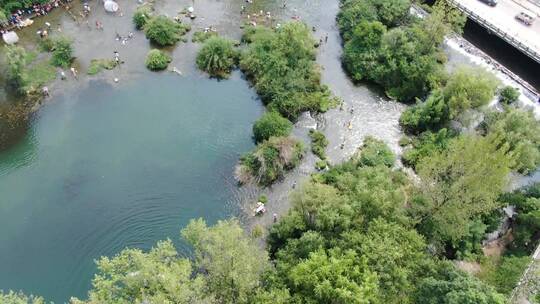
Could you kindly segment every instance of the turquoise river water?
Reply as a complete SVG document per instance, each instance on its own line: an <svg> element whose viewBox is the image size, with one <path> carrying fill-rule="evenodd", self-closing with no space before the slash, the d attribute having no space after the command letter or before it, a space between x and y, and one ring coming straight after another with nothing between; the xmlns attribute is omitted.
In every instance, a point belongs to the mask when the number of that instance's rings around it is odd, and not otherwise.
<svg viewBox="0 0 540 304"><path fill-rule="evenodd" d="M252 89L236 72L229 80L220 82L200 76L182 77L170 74L146 75L132 82L114 86L101 82L92 82L80 92L60 95L38 111L28 136L17 146L0 154L0 287L44 296L47 300L62 303L72 296L85 297L95 268L94 259L104 255L114 255L126 246L148 249L159 239L172 238L183 253L187 250L179 238L179 231L191 218L203 217L211 223L236 213L231 175L238 156L252 148L251 125L264 111Z"/></svg>

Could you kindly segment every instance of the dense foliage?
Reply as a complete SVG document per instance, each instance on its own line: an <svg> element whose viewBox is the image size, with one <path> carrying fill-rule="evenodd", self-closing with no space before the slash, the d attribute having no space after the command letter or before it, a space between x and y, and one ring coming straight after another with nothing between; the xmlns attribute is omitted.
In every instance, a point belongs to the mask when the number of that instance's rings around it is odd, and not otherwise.
<svg viewBox="0 0 540 304"><path fill-rule="evenodd" d="M499 92L499 101L504 104L511 104L518 100L518 99L520 95L519 90L510 86L504 86Z"/></svg>
<svg viewBox="0 0 540 304"><path fill-rule="evenodd" d="M31 8L33 4L37 3L42 4L49 2L48 0L0 0L0 15L4 14L4 16L8 16L13 12L14 12L19 9L22 9Z"/></svg>
<svg viewBox="0 0 540 304"><path fill-rule="evenodd" d="M304 111L324 112L331 106L330 90L320 85L320 73L315 63L315 42L311 35L311 31L304 23L292 22L286 24L275 30L263 27L251 27L245 30L243 40L248 43L247 49L242 55L240 62L240 67L253 82L258 94L269 109L275 110L285 117L294 120Z"/></svg>
<svg viewBox="0 0 540 304"><path fill-rule="evenodd" d="M396 159L394 154L384 142L373 137L369 136L364 139L359 160L359 164L366 166L383 166L392 167Z"/></svg>
<svg viewBox="0 0 540 304"><path fill-rule="evenodd" d="M414 220L408 216L407 206L411 203L411 184L404 173L390 169L384 162L373 162L376 166L362 164L362 153L373 154L373 148L364 150L347 162L315 176L291 197L293 207L287 216L271 229L268 239L270 253L275 263L275 273L269 281L269 290L280 288L288 290L292 303L477 303L502 304L504 298L482 282L459 271L451 264L442 262L428 254L426 241L413 227ZM481 298L485 302L475 302Z"/></svg>
<svg viewBox="0 0 540 304"><path fill-rule="evenodd" d="M148 21L152 16L152 9L148 6L141 6L136 9L136 10L132 18L134 24L137 29L139 30L143 29L146 24Z"/></svg>
<svg viewBox="0 0 540 304"><path fill-rule="evenodd" d="M269 111L264 114L257 120L253 126L253 130L254 138L257 143L270 139L270 137L288 136L292 129L292 123L277 112L273 111Z"/></svg>
<svg viewBox="0 0 540 304"><path fill-rule="evenodd" d="M303 149L300 143L290 138L283 137L290 133L290 124L286 123L283 118L293 121L303 112L307 111L320 112L326 111L334 102L328 89L320 84L320 73L315 62L315 42L312 37L311 30L302 22L290 22L276 29L272 29L265 27L250 27L245 30L243 40L247 45L246 50L241 54L240 67L253 83L259 95L269 110L254 126L254 134L256 141L267 140L260 143L256 150L241 159L236 171L236 179L242 183L254 180L263 185L268 185L282 176L283 172L296 166L303 153ZM326 167L326 163L318 163L320 168Z"/></svg>
<svg viewBox="0 0 540 304"><path fill-rule="evenodd" d="M404 111L400 119L400 124L404 127L407 132L414 134L420 133L429 130L437 130L448 125L450 119L458 119L460 115L471 109L475 109L488 103L494 98L498 82L493 75L480 68L473 68L464 66L460 66L452 73L444 86L438 89L433 90L424 103L420 102Z"/></svg>
<svg viewBox="0 0 540 304"><path fill-rule="evenodd" d="M186 25L176 22L170 19L165 16L157 16L149 19L145 22L144 29L147 38L152 42L160 46L164 46L173 45L177 43L185 33L189 31L190 27Z"/></svg>
<svg viewBox="0 0 540 304"><path fill-rule="evenodd" d="M246 183L254 181L261 185L269 185L283 176L284 172L297 166L301 159L304 153L304 149L302 143L291 137L272 137L256 146L255 150L243 156L240 160L239 164L236 169L235 175L237 180L241 183Z"/></svg>
<svg viewBox="0 0 540 304"><path fill-rule="evenodd" d="M326 154L325 150L329 143L325 136L322 132L311 129L309 132L309 136L311 140L311 149L314 154L318 156L321 160L325 160L326 158Z"/></svg>
<svg viewBox="0 0 540 304"><path fill-rule="evenodd" d="M476 216L486 214L500 207L500 203L496 200L506 185L509 168L509 160L504 151L499 149L488 140L484 138L472 136L460 136L449 141L447 149L433 153L430 157L423 157L417 165L417 172L422 181L421 190L421 197L413 202L413 211L419 219L419 229L433 241L438 242L457 241L467 234L470 221Z"/></svg>
<svg viewBox="0 0 540 304"><path fill-rule="evenodd" d="M489 114L484 123L487 130L487 137L499 147L508 149L508 153L513 162L511 168L521 173L527 174L534 171L540 164L540 122L538 122L531 111L510 108L503 112L493 112Z"/></svg>
<svg viewBox="0 0 540 304"><path fill-rule="evenodd" d="M69 38L61 36L61 37L52 38L52 50L51 48L52 55L51 62L54 66L66 68L70 67L71 63L73 59L73 51L72 42Z"/></svg>
<svg viewBox="0 0 540 304"><path fill-rule="evenodd" d="M179 255L170 240L161 241L147 253L137 249L126 249L113 258L102 257L98 262L98 273L93 280L88 302L71 299L71 304L82 304L115 303L119 304L148 303L249 303L248 299L252 296L259 284L261 274L269 267L267 254L245 235L237 220L219 221L214 227L207 227L203 219L191 221L181 234L194 247L195 257L193 261Z"/></svg>
<svg viewBox="0 0 540 304"><path fill-rule="evenodd" d="M210 74L211 76L219 78L226 78L229 74L234 66L237 59L237 52L234 47L233 41L218 36L207 39L203 46L198 52L196 60L197 66L202 70Z"/></svg>
<svg viewBox="0 0 540 304"><path fill-rule="evenodd" d="M453 131L444 128L435 133L430 131L425 132L421 134L417 137L412 140L412 147L405 150L402 156L402 159L405 164L414 168L416 168L416 166L423 158L428 157L437 152L441 152L448 148L448 144L451 138L455 135Z"/></svg>
<svg viewBox="0 0 540 304"><path fill-rule="evenodd" d="M349 0L344 1L338 18L338 22L344 41L343 65L354 81L368 80L379 84L384 87L388 95L402 101L410 101L417 97L423 97L443 80L445 74L441 63L444 56L441 46L444 37L451 29L444 20L444 14L433 14L423 19L416 19L409 14L410 2L405 0L395 1Z"/></svg>
<svg viewBox="0 0 540 304"><path fill-rule="evenodd" d="M157 49L153 49L148 52L145 62L146 67L151 70L155 71L162 70L166 69L168 65L172 60L172 58L167 54Z"/></svg>
<svg viewBox="0 0 540 304"><path fill-rule="evenodd" d="M20 292L15 292L11 291L4 293L0 290L0 303L5 304L45 304L46 302L40 297L31 296L27 296Z"/></svg>

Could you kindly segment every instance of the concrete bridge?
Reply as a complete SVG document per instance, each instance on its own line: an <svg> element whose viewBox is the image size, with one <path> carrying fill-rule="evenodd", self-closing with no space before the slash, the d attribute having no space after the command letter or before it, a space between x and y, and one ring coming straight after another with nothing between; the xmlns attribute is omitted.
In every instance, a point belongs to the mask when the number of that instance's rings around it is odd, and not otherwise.
<svg viewBox="0 0 540 304"><path fill-rule="evenodd" d="M471 19L487 29L493 34L498 36L540 64L540 7L539 0L499 0L497 6L490 6L478 0L446 0L467 15ZM515 19L515 16L523 12L536 19L532 25L528 26Z"/></svg>

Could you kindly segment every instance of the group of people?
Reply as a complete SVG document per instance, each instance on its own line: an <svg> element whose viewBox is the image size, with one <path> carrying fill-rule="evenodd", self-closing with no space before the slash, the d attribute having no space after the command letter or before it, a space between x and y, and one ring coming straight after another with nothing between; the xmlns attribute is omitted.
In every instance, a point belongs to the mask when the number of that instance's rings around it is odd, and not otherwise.
<svg viewBox="0 0 540 304"><path fill-rule="evenodd" d="M60 6L62 3L62 1L70 2L73 0L53 0L45 4L35 4L25 9L19 9L14 12L9 16L8 21L4 28L7 28L13 26L20 28L24 26L25 20L33 16L42 16L46 15L53 9ZM0 33L4 34L3 33L7 30L3 29L0 29Z"/></svg>

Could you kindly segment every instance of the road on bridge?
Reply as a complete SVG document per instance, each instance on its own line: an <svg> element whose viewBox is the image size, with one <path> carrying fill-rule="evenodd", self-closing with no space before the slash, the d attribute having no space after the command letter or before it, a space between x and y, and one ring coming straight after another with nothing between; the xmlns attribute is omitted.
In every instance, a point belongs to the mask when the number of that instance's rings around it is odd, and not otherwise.
<svg viewBox="0 0 540 304"><path fill-rule="evenodd" d="M540 54L540 7L526 0L499 0L495 7L490 6L478 0L454 0L469 10L473 12L492 25L505 32L523 44L534 50L538 54ZM515 16L523 12L535 18L534 22L530 27L524 24L515 19Z"/></svg>

